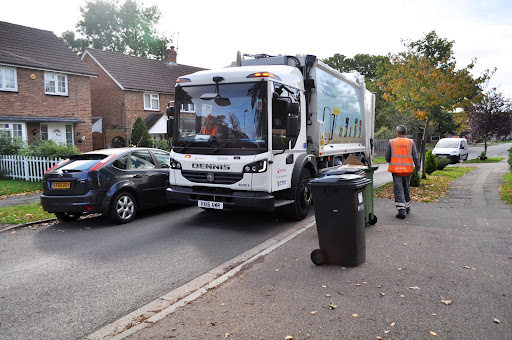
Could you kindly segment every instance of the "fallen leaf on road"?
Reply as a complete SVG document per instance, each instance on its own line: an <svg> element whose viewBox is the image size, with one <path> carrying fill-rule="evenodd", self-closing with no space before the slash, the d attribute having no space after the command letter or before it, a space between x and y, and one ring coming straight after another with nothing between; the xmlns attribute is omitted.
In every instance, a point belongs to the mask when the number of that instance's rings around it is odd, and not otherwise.
<svg viewBox="0 0 512 340"><path fill-rule="evenodd" d="M387 334L391 332L391 330L385 330L384 333Z"/></svg>
<svg viewBox="0 0 512 340"><path fill-rule="evenodd" d="M310 313L311 315L315 315L319 312L317 311L311 311Z"/></svg>
<svg viewBox="0 0 512 340"><path fill-rule="evenodd" d="M225 333L224 337L227 338L231 336L231 334L229 333Z"/></svg>
<svg viewBox="0 0 512 340"><path fill-rule="evenodd" d="M409 289L419 290L420 288L416 286L412 286L414 287L409 287Z"/></svg>
<svg viewBox="0 0 512 340"><path fill-rule="evenodd" d="M281 269L275 269L275 272L277 272Z"/></svg>
<svg viewBox="0 0 512 340"><path fill-rule="evenodd" d="M378 340L382 340L382 337L378 336L374 337Z"/></svg>
<svg viewBox="0 0 512 340"><path fill-rule="evenodd" d="M287 336L286 335L285 340L293 340L293 336L289 336L291 335Z"/></svg>
<svg viewBox="0 0 512 340"><path fill-rule="evenodd" d="M429 331L429 334L433 336L437 336L437 333L433 331Z"/></svg>
<svg viewBox="0 0 512 340"><path fill-rule="evenodd" d="M325 294L326 297L331 297L331 294Z"/></svg>
<svg viewBox="0 0 512 340"><path fill-rule="evenodd" d="M430 315L434 316L437 316L437 313L433 313Z"/></svg>
<svg viewBox="0 0 512 340"><path fill-rule="evenodd" d="M403 246L408 246L408 244L406 243L404 243Z"/></svg>
<svg viewBox="0 0 512 340"><path fill-rule="evenodd" d="M329 308L332 310L336 309L338 306L336 305L331 301L329 304Z"/></svg>
<svg viewBox="0 0 512 340"><path fill-rule="evenodd" d="M352 317L359 317L359 315L354 313L353 315L352 313Z"/></svg>
<svg viewBox="0 0 512 340"><path fill-rule="evenodd" d="M376 288L382 288L382 285L378 285L376 286L374 287Z"/></svg>
<svg viewBox="0 0 512 340"><path fill-rule="evenodd" d="M418 242L415 244L419 245L422 245L422 242Z"/></svg>
<svg viewBox="0 0 512 340"><path fill-rule="evenodd" d="M382 292L380 292L379 295L381 296L385 296L386 294Z"/></svg>
<svg viewBox="0 0 512 340"><path fill-rule="evenodd" d="M500 324L501 323L499 319L495 318L493 320L494 323Z"/></svg>
<svg viewBox="0 0 512 340"><path fill-rule="evenodd" d="M405 298L405 295L401 294L400 296L401 298Z"/></svg>
<svg viewBox="0 0 512 340"><path fill-rule="evenodd" d="M441 302L446 305L450 305L453 304L453 300L441 299Z"/></svg>
<svg viewBox="0 0 512 340"><path fill-rule="evenodd" d="M389 325L392 327L396 326L395 325L395 322L393 322Z"/></svg>
<svg viewBox="0 0 512 340"><path fill-rule="evenodd" d="M326 288L327 286L326 285L322 285L322 288Z"/></svg>

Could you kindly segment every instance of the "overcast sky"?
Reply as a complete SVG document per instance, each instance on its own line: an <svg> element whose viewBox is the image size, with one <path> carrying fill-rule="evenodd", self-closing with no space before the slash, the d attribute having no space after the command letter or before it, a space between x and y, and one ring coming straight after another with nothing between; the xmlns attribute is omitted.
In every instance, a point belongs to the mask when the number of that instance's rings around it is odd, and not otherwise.
<svg viewBox="0 0 512 340"><path fill-rule="evenodd" d="M512 98L512 0L433 0L425 1L403 0L374 0L290 1L268 0L245 1L241 0L148 0L139 2L146 6L157 5L163 15L158 29L174 39L174 44L178 49L178 63L208 68L224 67L235 60L237 50L251 54L263 53L272 54L313 54L320 58L326 58L338 53L351 57L358 53L385 55L406 50L401 40L418 40L434 29L440 37L455 42L454 49L458 67L466 67L474 57L478 59L473 74L477 76L486 69L498 68L490 86L498 86L508 98ZM80 17L80 7L84 5L85 0L16 0L1 3L0 20L41 29L53 31L58 37L66 30L73 30Z"/></svg>

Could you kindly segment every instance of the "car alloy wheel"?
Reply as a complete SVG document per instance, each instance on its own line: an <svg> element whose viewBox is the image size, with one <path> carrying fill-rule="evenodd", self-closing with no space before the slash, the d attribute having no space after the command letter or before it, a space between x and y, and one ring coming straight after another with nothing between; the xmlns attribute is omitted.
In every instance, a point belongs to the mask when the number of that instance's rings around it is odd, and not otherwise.
<svg viewBox="0 0 512 340"><path fill-rule="evenodd" d="M128 192L121 192L115 197L111 212L112 219L119 223L126 223L131 222L134 218L136 214L137 208L137 204L135 199L133 195Z"/></svg>

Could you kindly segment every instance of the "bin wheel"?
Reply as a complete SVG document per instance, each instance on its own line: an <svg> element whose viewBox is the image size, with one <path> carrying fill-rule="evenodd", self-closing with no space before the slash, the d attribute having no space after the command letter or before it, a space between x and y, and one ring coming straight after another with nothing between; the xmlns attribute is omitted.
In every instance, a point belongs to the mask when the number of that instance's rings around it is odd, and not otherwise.
<svg viewBox="0 0 512 340"><path fill-rule="evenodd" d="M327 256L325 252L323 250L319 249L316 249L312 251L311 255L311 259L314 264L318 266L320 266L326 263L327 261Z"/></svg>
<svg viewBox="0 0 512 340"><path fill-rule="evenodd" d="M375 225L377 222L377 216L375 215L373 215L373 218L367 223L370 225Z"/></svg>

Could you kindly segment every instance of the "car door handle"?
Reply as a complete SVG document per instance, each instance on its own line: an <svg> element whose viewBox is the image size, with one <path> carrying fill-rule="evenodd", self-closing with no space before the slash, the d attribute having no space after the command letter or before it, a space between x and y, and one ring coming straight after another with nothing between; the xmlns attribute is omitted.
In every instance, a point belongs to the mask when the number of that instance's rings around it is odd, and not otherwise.
<svg viewBox="0 0 512 340"><path fill-rule="evenodd" d="M132 177L136 178L140 178L143 176L140 174L136 174Z"/></svg>

